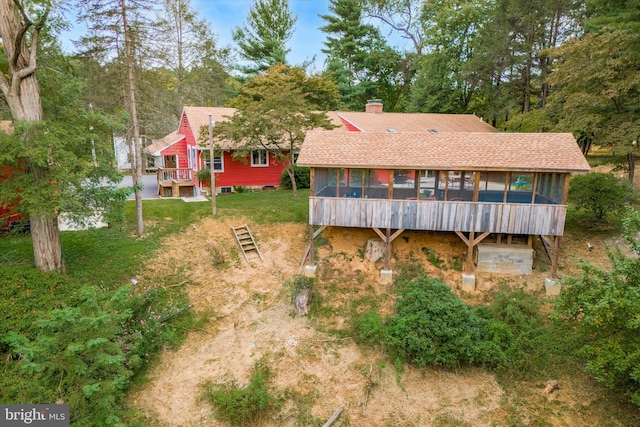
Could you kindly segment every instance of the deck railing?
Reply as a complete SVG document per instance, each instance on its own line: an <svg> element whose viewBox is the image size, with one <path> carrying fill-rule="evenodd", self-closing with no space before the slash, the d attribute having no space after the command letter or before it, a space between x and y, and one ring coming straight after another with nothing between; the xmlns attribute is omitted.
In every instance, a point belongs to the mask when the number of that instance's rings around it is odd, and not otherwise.
<svg viewBox="0 0 640 427"><path fill-rule="evenodd" d="M193 169L189 168L158 168L157 175L158 183L169 181L180 182L193 181Z"/></svg>
<svg viewBox="0 0 640 427"><path fill-rule="evenodd" d="M318 197L310 197L310 224L346 227L403 229L410 230L481 232L512 234L559 236L563 234L566 215L566 205L560 205L448 201L420 200L400 200Z"/></svg>

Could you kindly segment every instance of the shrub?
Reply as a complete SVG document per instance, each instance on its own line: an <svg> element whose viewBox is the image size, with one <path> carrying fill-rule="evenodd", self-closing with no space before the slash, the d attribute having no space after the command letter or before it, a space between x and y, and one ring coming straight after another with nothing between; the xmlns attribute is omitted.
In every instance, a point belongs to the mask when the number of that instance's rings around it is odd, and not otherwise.
<svg viewBox="0 0 640 427"><path fill-rule="evenodd" d="M569 187L568 198L569 202L573 203L579 212L583 212L586 217L593 220L600 221L604 220L607 216L621 211L624 206L632 202L634 198L634 193L632 185L625 179L617 178L611 174L605 173L592 172L590 173L576 176L571 179Z"/></svg>
<svg viewBox="0 0 640 427"><path fill-rule="evenodd" d="M352 327L354 339L357 343L370 346L381 344L384 344L385 334L385 326L382 318L377 310L369 310L354 317Z"/></svg>
<svg viewBox="0 0 640 427"><path fill-rule="evenodd" d="M279 406L278 399L271 394L268 387L271 375L269 367L260 361L255 364L249 383L244 386L240 386L235 382L228 384L215 384L208 382L204 384L205 391L204 395L217 409L219 418L238 426L255 424L261 417Z"/></svg>
<svg viewBox="0 0 640 427"><path fill-rule="evenodd" d="M453 367L461 363L483 363L494 362L500 358L500 347L490 339L486 327L486 321L477 315L458 298L445 284L438 280L420 277L417 279L400 284L399 298L396 302L394 313L386 319L386 342L392 352L403 360L422 366L436 364Z"/></svg>
<svg viewBox="0 0 640 427"><path fill-rule="evenodd" d="M310 168L306 167L300 167L294 164L294 176L296 181L297 189L310 188ZM292 183L290 178L286 170L283 170L280 183L285 188L292 189Z"/></svg>
<svg viewBox="0 0 640 427"><path fill-rule="evenodd" d="M199 182L204 183L202 184L210 185L211 181L211 172L210 168L203 168L205 169L201 169L196 172L196 177Z"/></svg>
<svg viewBox="0 0 640 427"><path fill-rule="evenodd" d="M608 387L624 391L636 405L640 406L640 341L638 333L640 325L640 241L637 236L640 231L640 213L631 209L624 220L624 236L635 253L630 256L617 252L608 253L613 266L607 271L585 262L581 263L582 273L580 277L564 279L562 292L556 302L554 312L562 323L567 323L572 326L571 335L582 345L578 354L586 360L585 370L594 376L594 378Z"/></svg>
<svg viewBox="0 0 640 427"><path fill-rule="evenodd" d="M539 299L521 289L511 289L505 285L494 297L490 305L486 307L479 308L477 312L488 320L487 328L492 341L500 347L503 356L498 363L498 367L510 370L513 374L521 375L539 369L538 363L540 359L547 360L549 348L544 341L549 339L548 333L539 310L540 304Z"/></svg>
<svg viewBox="0 0 640 427"><path fill-rule="evenodd" d="M166 341L168 335L163 321L176 314L176 310L166 307L160 313L158 305L160 297L155 289L150 288L137 292L130 286L121 287L111 294L88 286L78 290L76 302L50 311L43 317L34 322L29 334L10 331L0 342L9 348L8 360L16 361L8 367L20 372L30 380L24 381L15 389L5 389L2 396L9 401L34 402L54 402L61 399L73 408L75 425L116 425L120 423L125 392L134 376L143 371L150 359Z"/></svg>

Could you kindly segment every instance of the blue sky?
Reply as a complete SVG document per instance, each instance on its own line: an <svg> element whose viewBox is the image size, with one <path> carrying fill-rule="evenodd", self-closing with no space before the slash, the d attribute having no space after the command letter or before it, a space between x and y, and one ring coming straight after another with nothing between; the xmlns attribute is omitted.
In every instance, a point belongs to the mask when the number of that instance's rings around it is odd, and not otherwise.
<svg viewBox="0 0 640 427"><path fill-rule="evenodd" d="M318 14L329 14L329 0L289 0L289 6L292 13L298 17L292 39L289 43L291 51L288 57L289 63L293 65L300 65L306 61L315 60L308 69L311 73L323 70L325 55L321 52L326 35L318 29L326 23L320 18ZM249 9L255 0L191 0L192 9L196 11L200 17L206 20L210 23L212 31L216 36L220 46L236 47L231 35L233 29L244 25ZM83 31L81 25L75 24L69 32L62 34L62 43L64 50L73 51L72 40L77 40ZM398 36L389 36L389 28L382 29L382 34L388 37L393 45L400 45L404 44Z"/></svg>
<svg viewBox="0 0 640 427"><path fill-rule="evenodd" d="M329 0L289 0L289 6L292 13L298 17L293 36L289 44L291 50L288 59L291 64L297 65L316 56L316 61L311 68L317 71L323 68L324 56L321 52L325 35L318 29L325 23L317 14L329 14ZM192 0L192 7L203 18L209 21L213 32L217 37L220 44L236 47L231 37L231 30L244 25L248 12L254 0Z"/></svg>

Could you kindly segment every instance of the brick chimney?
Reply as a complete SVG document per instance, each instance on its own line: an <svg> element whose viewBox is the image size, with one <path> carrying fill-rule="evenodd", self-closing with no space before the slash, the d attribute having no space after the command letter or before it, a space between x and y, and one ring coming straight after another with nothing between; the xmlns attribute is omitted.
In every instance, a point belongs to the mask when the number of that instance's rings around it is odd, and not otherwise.
<svg viewBox="0 0 640 427"><path fill-rule="evenodd" d="M383 104L381 99L372 99L367 101L365 112L370 113L382 113L383 111Z"/></svg>

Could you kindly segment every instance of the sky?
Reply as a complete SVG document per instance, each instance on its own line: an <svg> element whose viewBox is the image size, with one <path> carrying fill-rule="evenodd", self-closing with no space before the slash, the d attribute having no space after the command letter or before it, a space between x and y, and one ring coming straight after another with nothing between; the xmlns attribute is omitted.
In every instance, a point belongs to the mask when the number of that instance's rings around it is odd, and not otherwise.
<svg viewBox="0 0 640 427"><path fill-rule="evenodd" d="M323 68L323 63L325 56L321 51L324 46L325 34L318 29L325 23L317 14L329 14L329 0L289 0L289 6L293 15L299 15L292 38L289 44L291 51L288 57L289 62L293 65L300 65L304 62L312 60L315 54L316 60L310 68L318 71ZM203 18L211 23L212 32L216 35L220 45L236 46L231 36L233 29L244 25L253 0L192 0L192 8Z"/></svg>
<svg viewBox="0 0 640 427"><path fill-rule="evenodd" d="M292 38L288 45L291 50L287 58L291 65L301 65L305 62L309 62L316 58L307 69L311 72L318 72L324 69L325 56L321 51L324 47L326 36L319 28L326 22L317 15L322 14L329 14L329 0L289 0L289 7L293 15L298 17ZM244 26L250 8L255 0L191 0L192 9L202 18L210 23L212 32L216 36L219 46L230 46L235 49L236 45L232 38L231 33L234 28ZM72 53L73 47L72 41L80 38L82 27L76 24L72 26L71 30L62 35L62 47ZM400 45L398 37L390 36L391 45ZM389 36L389 30L382 29L383 36Z"/></svg>

